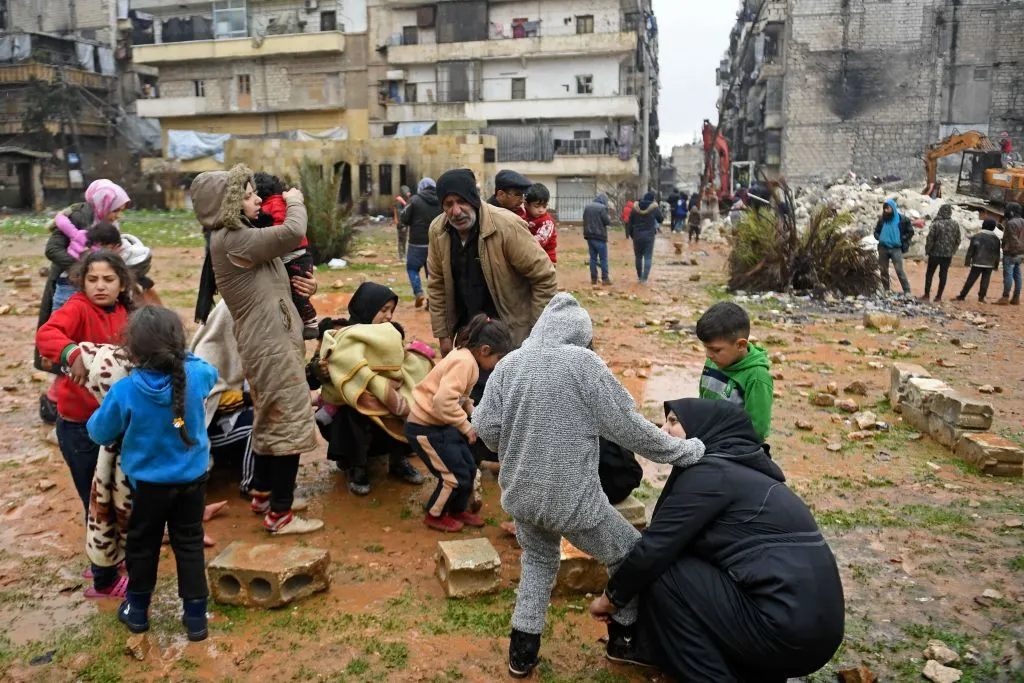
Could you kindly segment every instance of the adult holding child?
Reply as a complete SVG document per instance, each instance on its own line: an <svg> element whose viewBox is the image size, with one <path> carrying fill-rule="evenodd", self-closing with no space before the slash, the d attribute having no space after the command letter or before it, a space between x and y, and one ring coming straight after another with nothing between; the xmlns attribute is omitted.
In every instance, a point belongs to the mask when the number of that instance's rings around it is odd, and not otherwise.
<svg viewBox="0 0 1024 683"><path fill-rule="evenodd" d="M252 511L264 515L263 527L274 535L306 533L321 529L323 521L302 519L294 514L293 503L300 453L316 449L316 429L305 377L303 324L292 302L289 279L281 257L295 250L305 235L307 218L301 191L294 188L283 193L287 213L283 224L256 229L261 201L255 190L252 170L239 164L229 171L203 172L192 182L191 191L195 214L209 236L209 261L218 288L234 320L236 340L245 375L249 382L255 410L253 432L254 473Z"/></svg>

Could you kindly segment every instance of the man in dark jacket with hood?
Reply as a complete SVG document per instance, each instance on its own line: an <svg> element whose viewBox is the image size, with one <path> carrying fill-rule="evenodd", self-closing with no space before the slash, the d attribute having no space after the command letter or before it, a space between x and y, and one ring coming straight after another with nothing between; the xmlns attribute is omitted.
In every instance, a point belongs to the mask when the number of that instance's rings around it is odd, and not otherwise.
<svg viewBox="0 0 1024 683"><path fill-rule="evenodd" d="M706 446L706 457L684 468L675 466L655 507L652 522L611 578L605 594L593 602L590 613L609 624L608 657L614 660L637 663L655 663L680 681L742 681L770 683L808 675L826 664L841 644L844 632L844 595L836 561L806 504L784 484L785 477L769 456L742 409L727 402L685 399L666 403L666 433L700 439ZM639 594L640 608L634 639L626 639L609 617Z"/></svg>
<svg viewBox="0 0 1024 683"><path fill-rule="evenodd" d="M883 213L874 230L874 236L878 241L878 259L884 292L890 292L889 261L893 264L904 293L910 296L911 287L903 267L903 255L908 250L913 234L913 228L909 218L900 214L896 202L892 199L887 199L883 207Z"/></svg>
<svg viewBox="0 0 1024 683"><path fill-rule="evenodd" d="M400 223L409 227L409 233L406 263L407 273L415 298L415 308L422 308L426 301L419 273L421 269L426 269L427 261L430 223L442 212L437 194L435 181L429 177L423 177L417 187L417 191L399 217ZM425 274L429 277L429 271Z"/></svg>
<svg viewBox="0 0 1024 683"><path fill-rule="evenodd" d="M588 244L590 261L590 270L592 286L597 284L597 270L599 260L603 285L610 285L607 244L608 240L608 227L610 223L610 218L608 212L608 199L606 194L601 193L596 196L594 201L590 203L584 208L583 217L583 235Z"/></svg>
<svg viewBox="0 0 1024 683"><path fill-rule="evenodd" d="M924 292L922 300L928 301L934 272L938 269L939 273L939 285L934 301L940 302L945 288L949 268L953 257L958 249L962 236L961 228L957 222L952 219L952 204L943 204L939 209L936 220L932 224L927 238L925 251L928 258Z"/></svg>
<svg viewBox="0 0 1024 683"><path fill-rule="evenodd" d="M652 267L653 254L655 242L655 237L664 219L653 192L647 192L641 201L634 206L627 228L628 235L633 241L635 264L638 279L641 284L646 284Z"/></svg>

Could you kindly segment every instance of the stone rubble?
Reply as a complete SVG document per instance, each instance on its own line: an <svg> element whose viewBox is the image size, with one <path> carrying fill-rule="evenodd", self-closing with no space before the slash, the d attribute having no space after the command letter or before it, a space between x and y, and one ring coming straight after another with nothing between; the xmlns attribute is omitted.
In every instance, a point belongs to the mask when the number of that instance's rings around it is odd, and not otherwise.
<svg viewBox="0 0 1024 683"><path fill-rule="evenodd" d="M961 679L963 673L958 669L944 666L935 660L928 660L922 673L925 678L935 683L955 683Z"/></svg>

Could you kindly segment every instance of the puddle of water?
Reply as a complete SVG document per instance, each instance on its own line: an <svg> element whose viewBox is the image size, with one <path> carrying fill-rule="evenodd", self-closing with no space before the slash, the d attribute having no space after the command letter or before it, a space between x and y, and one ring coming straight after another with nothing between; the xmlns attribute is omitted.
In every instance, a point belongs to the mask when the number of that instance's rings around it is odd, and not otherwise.
<svg viewBox="0 0 1024 683"><path fill-rule="evenodd" d="M703 366L694 364L682 366L656 365L652 367L644 388L642 410L643 414L659 423L664 419L663 402L683 398L697 398L699 381ZM651 462L641 457L640 461L644 471L644 479L660 490L672 466Z"/></svg>
<svg viewBox="0 0 1024 683"><path fill-rule="evenodd" d="M80 623L86 619L96 608L82 596L82 588L65 594L56 593L57 597L40 600L24 606L12 614L8 612L8 622L3 630L12 643L17 646L44 639L70 625Z"/></svg>

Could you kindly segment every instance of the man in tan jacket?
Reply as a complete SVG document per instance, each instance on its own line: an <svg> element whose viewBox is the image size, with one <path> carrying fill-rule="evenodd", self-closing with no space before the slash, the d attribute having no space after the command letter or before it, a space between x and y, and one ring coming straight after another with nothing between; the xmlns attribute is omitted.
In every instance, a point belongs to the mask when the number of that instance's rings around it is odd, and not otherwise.
<svg viewBox="0 0 1024 683"><path fill-rule="evenodd" d="M477 314L482 313L501 320L511 328L514 343L518 345L525 339L547 304L558 291L554 266L528 229L526 222L514 214L481 202L473 172L467 168L446 171L437 181L437 192L443 212L429 227L428 270L431 275L428 286L433 333L438 340L443 356L451 351L455 334Z"/></svg>

